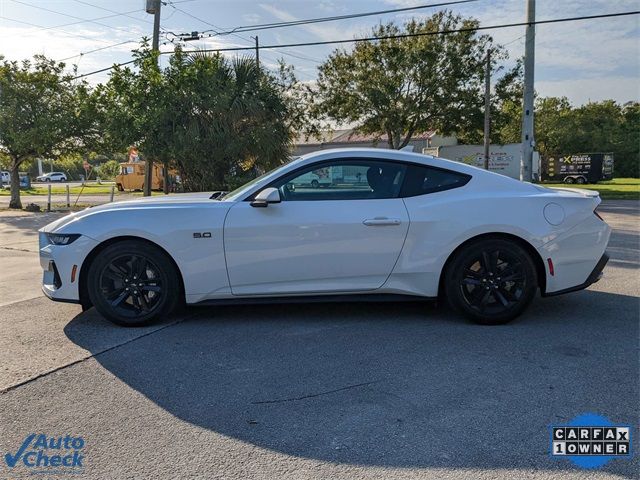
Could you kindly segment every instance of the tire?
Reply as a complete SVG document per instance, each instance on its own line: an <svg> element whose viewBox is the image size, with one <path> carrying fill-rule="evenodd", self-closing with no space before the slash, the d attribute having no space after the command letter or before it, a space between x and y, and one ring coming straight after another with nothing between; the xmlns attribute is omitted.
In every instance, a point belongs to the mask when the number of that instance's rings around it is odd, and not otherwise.
<svg viewBox="0 0 640 480"><path fill-rule="evenodd" d="M572 177L567 177L564 179L564 183L569 184L573 184L575 183L575 179Z"/></svg>
<svg viewBox="0 0 640 480"><path fill-rule="evenodd" d="M445 273L445 293L450 304L453 308L478 324L487 325L498 325L507 323L521 314L533 299L537 289L537 277L534 263L527 251L517 243L506 239L496 238L485 238L468 244L458 251L448 264Z"/></svg>
<svg viewBox="0 0 640 480"><path fill-rule="evenodd" d="M46 178L45 181L46 183L50 183L51 181L51 179L50 178Z"/></svg>
<svg viewBox="0 0 640 480"><path fill-rule="evenodd" d="M316 189L319 188L319 182L316 180L312 180L311 184L312 188Z"/></svg>
<svg viewBox="0 0 640 480"><path fill-rule="evenodd" d="M104 317L116 324L128 327L135 327L147 325L169 315L179 303L181 284L175 266L169 257L159 248L142 241L126 240L107 246L90 264L87 274L87 288L91 302Z"/></svg>
<svg viewBox="0 0 640 480"><path fill-rule="evenodd" d="M585 178L583 177L577 177L576 182L576 183L582 185L587 183Z"/></svg>

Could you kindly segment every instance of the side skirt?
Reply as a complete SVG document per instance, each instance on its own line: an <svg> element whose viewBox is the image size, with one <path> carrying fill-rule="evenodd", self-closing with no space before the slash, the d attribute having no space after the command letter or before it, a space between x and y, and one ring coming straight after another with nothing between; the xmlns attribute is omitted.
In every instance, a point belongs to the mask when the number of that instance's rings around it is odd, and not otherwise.
<svg viewBox="0 0 640 480"><path fill-rule="evenodd" d="M272 304L324 303L361 302L435 302L438 297L428 297L412 295L394 294L346 294L342 295L318 295L300 296L264 297L246 297L215 299L210 299L188 305L199 306L230 305L249 305Z"/></svg>

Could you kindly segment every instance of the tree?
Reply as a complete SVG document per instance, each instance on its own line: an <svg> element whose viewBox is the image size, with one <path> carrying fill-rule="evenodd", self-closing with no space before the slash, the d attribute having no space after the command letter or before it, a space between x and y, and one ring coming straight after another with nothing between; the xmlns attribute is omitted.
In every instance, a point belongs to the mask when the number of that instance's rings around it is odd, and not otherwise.
<svg viewBox="0 0 640 480"><path fill-rule="evenodd" d="M146 157L162 161L167 165L173 162L179 169L187 190L228 189L232 177L250 176L279 164L287 158L293 131L289 115L291 108L274 76L259 70L252 58L238 58L231 61L220 55L195 54L187 55L178 48L165 69L158 69L153 53L144 45L136 53L135 69L117 67L112 73L109 82L99 89L102 116L105 120L106 139L113 145L127 146L135 143Z"/></svg>
<svg viewBox="0 0 640 480"><path fill-rule="evenodd" d="M291 145L292 126L288 121L288 105L273 76L258 69L253 58L237 58L230 61L219 55L196 54L182 58L178 55L173 59L168 74L170 80L182 85L185 95L180 102L182 108L174 128L175 147L174 156L186 178L186 186L190 189L227 189L234 186L234 178L252 177L285 161Z"/></svg>
<svg viewBox="0 0 640 480"><path fill-rule="evenodd" d="M158 53L151 49L147 39L143 39L141 47L133 52L134 68L117 66L112 69L109 80L106 85L100 85L96 90L96 97L99 108L104 135L103 140L103 150L122 151L135 144L144 154L147 170L152 167L153 160L166 161L170 138L169 123L167 105L170 100L163 74L158 65Z"/></svg>
<svg viewBox="0 0 640 480"><path fill-rule="evenodd" d="M615 152L615 157L614 169L617 176L640 177L640 102L628 102L622 108L622 115L621 124L614 140L618 146Z"/></svg>
<svg viewBox="0 0 640 480"><path fill-rule="evenodd" d="M436 129L445 134L463 130L470 131L476 126L482 127L484 61L487 48L492 47L493 66L504 54L501 49L492 45L491 37L471 31L400 38L381 38L391 36L420 34L478 27L479 23L476 19L462 17L445 11L437 13L424 21L410 20L402 29L392 23L376 27L372 32L374 37L382 37L377 41L358 41L351 52L335 50L326 62L320 66L315 110L319 116L343 124L355 124L359 132L376 135L379 139L385 134L390 148L399 149L405 147L415 133Z"/></svg>
<svg viewBox="0 0 640 480"><path fill-rule="evenodd" d="M640 103L630 102L622 106L612 100L591 102L575 108L566 97L538 97L535 104L535 123L536 149L544 156L596 152L614 152L614 172L616 176L631 176L636 177L640 175ZM522 105L516 98L501 103L498 112L496 137L502 143L520 143Z"/></svg>
<svg viewBox="0 0 640 480"><path fill-rule="evenodd" d="M116 175L120 172L120 163L116 160L110 159L96 167L96 175L102 179L111 180L115 179Z"/></svg>
<svg viewBox="0 0 640 480"><path fill-rule="evenodd" d="M10 159L11 183L11 193L10 208L21 208L19 184L19 168L25 161L38 157L51 157L81 149L96 132L94 110L90 103L90 91L85 81L75 81L72 74L64 73L65 64L48 59L37 54L32 61L12 62L0 58L0 151Z"/></svg>

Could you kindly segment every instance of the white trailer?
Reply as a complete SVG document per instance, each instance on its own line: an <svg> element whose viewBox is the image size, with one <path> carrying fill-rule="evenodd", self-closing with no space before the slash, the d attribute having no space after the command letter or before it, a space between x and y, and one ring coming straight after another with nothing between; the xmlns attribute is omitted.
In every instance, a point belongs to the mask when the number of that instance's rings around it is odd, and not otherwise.
<svg viewBox="0 0 640 480"><path fill-rule="evenodd" d="M520 179L522 155L521 143L512 143L514 144L496 145L490 145L489 170L516 179ZM454 145L452 146L444 146L432 148L424 148L423 153L483 168L484 166L484 145ZM534 151L533 174L534 179L539 179L539 155Z"/></svg>

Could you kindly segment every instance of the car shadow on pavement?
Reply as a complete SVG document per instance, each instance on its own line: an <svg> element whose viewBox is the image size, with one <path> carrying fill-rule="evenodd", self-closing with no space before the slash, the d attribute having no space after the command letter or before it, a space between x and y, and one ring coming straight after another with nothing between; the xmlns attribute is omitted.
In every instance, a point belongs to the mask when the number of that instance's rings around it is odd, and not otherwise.
<svg viewBox="0 0 640 480"><path fill-rule="evenodd" d="M106 370L181 420L258 446L291 455L332 462L395 467L503 468L528 470L573 468L571 462L549 458L549 424L565 422L583 412L600 413L618 422L638 425L638 298L594 291L585 291L554 299L537 299L525 315L510 325L487 328L467 323L445 308L416 303L357 303L224 307L188 310L190 318L94 357ZM83 331L92 327L78 315L64 330L69 339L92 352L101 340ZM604 471L632 477L639 467L636 461L611 461Z"/></svg>

